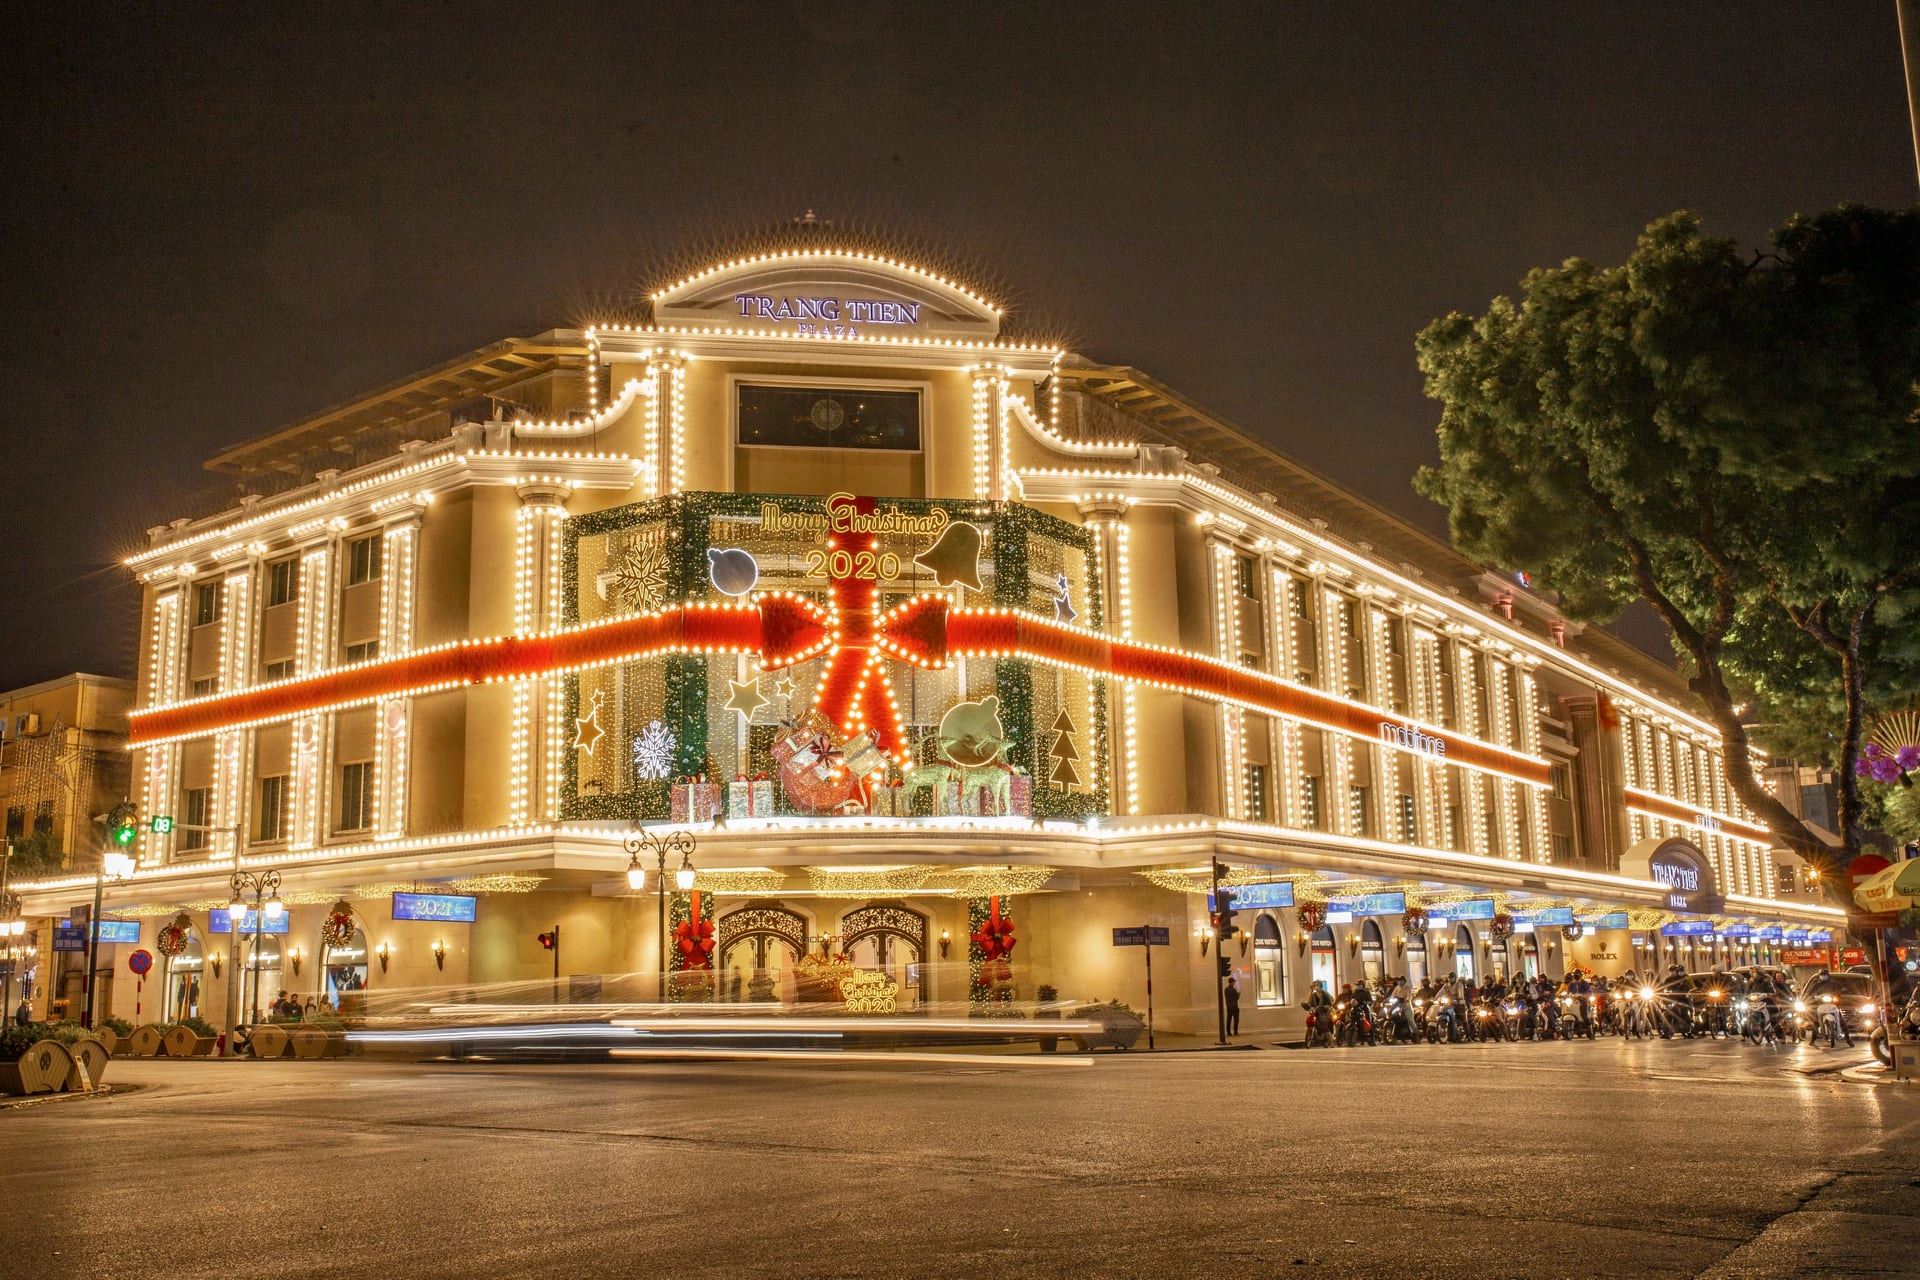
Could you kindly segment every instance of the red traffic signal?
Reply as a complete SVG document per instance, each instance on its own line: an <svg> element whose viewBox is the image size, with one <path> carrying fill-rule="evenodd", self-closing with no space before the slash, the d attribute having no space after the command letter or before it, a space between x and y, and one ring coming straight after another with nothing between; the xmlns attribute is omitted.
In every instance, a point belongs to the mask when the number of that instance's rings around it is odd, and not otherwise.
<svg viewBox="0 0 1920 1280"><path fill-rule="evenodd" d="M537 935L537 940L542 948L548 950L554 950L557 944L557 937L555 932L542 932Z"/></svg>

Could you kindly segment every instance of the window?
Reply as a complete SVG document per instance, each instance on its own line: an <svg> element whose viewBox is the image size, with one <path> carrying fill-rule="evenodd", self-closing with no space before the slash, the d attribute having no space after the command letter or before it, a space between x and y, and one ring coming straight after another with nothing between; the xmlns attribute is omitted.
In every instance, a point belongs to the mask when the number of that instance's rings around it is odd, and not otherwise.
<svg viewBox="0 0 1920 1280"><path fill-rule="evenodd" d="M1783 894L1795 894L1798 888L1796 870L1791 864L1781 863L1775 863L1777 893Z"/></svg>
<svg viewBox="0 0 1920 1280"><path fill-rule="evenodd" d="M1570 863L1573 859L1573 848L1571 835L1564 833L1555 832L1550 834L1550 846L1552 860L1557 863Z"/></svg>
<svg viewBox="0 0 1920 1280"><path fill-rule="evenodd" d="M217 582L199 583L194 589L194 623L195 627L209 625L218 621L220 616L220 588Z"/></svg>
<svg viewBox="0 0 1920 1280"><path fill-rule="evenodd" d="M53 810L53 802L51 798L38 800L35 807L34 830L36 834L47 835L52 835L54 817Z"/></svg>
<svg viewBox="0 0 1920 1280"><path fill-rule="evenodd" d="M7 809L5 830L7 839L14 840L21 838L24 834L25 828L25 816L24 809L19 806L11 806Z"/></svg>
<svg viewBox="0 0 1920 1280"><path fill-rule="evenodd" d="M1272 915L1263 913L1255 919L1254 938L1255 999L1256 1006L1273 1007L1285 1004L1284 949L1279 925Z"/></svg>
<svg viewBox="0 0 1920 1280"><path fill-rule="evenodd" d="M283 775L260 778L259 784L257 838L263 841L282 841L286 835L285 799L287 778Z"/></svg>
<svg viewBox="0 0 1920 1280"><path fill-rule="evenodd" d="M1344 598L1341 602L1341 623L1343 635L1351 639L1358 639L1360 635L1360 611L1357 601Z"/></svg>
<svg viewBox="0 0 1920 1280"><path fill-rule="evenodd" d="M1235 575L1240 595L1250 599L1259 599L1258 581L1256 571L1256 562L1252 556L1236 554L1235 559Z"/></svg>
<svg viewBox="0 0 1920 1280"><path fill-rule="evenodd" d="M348 663L374 660L379 656L379 640L371 640L363 642L347 645L345 651L345 659Z"/></svg>
<svg viewBox="0 0 1920 1280"><path fill-rule="evenodd" d="M217 677L207 677L193 680L191 686L191 694L195 697L209 696L217 692Z"/></svg>
<svg viewBox="0 0 1920 1280"><path fill-rule="evenodd" d="M921 396L918 390L893 390L773 386L742 383L737 390L738 443L743 446L915 451L921 448Z"/></svg>
<svg viewBox="0 0 1920 1280"><path fill-rule="evenodd" d="M1315 776L1309 775L1302 778L1302 815L1304 826L1311 829L1317 829L1322 826L1321 805L1321 779Z"/></svg>
<svg viewBox="0 0 1920 1280"><path fill-rule="evenodd" d="M180 825L178 847L182 851L193 851L207 848L209 843L210 789L202 787L185 789L183 797L183 820Z"/></svg>
<svg viewBox="0 0 1920 1280"><path fill-rule="evenodd" d="M1402 792L1397 795L1400 837L1404 842L1413 843L1418 839L1415 795Z"/></svg>
<svg viewBox="0 0 1920 1280"><path fill-rule="evenodd" d="M1570 769L1565 763L1550 764L1550 778L1552 798L1564 801L1571 799Z"/></svg>
<svg viewBox="0 0 1920 1280"><path fill-rule="evenodd" d="M1291 579L1291 588L1288 593L1292 617L1311 620L1312 615L1311 584L1299 579Z"/></svg>
<svg viewBox="0 0 1920 1280"><path fill-rule="evenodd" d="M337 831L362 831L371 825L371 762L358 762L342 765L339 788L340 806Z"/></svg>
<svg viewBox="0 0 1920 1280"><path fill-rule="evenodd" d="M1368 836L1372 834L1370 819L1369 788L1362 786L1354 785L1349 787L1349 817L1352 835Z"/></svg>
<svg viewBox="0 0 1920 1280"><path fill-rule="evenodd" d="M1268 788L1268 773L1266 764L1255 763L1247 765L1247 798L1250 817L1257 820L1265 820L1269 817Z"/></svg>
<svg viewBox="0 0 1920 1280"><path fill-rule="evenodd" d="M265 668L265 678L270 681L291 678L294 673L294 662L291 658L268 663Z"/></svg>
<svg viewBox="0 0 1920 1280"><path fill-rule="evenodd" d="M297 595L298 585L298 574L297 559L290 557L267 565L267 606L272 607L292 603Z"/></svg>
<svg viewBox="0 0 1920 1280"><path fill-rule="evenodd" d="M348 547L348 566L346 585L352 586L376 580L382 575L382 538L377 534L353 540Z"/></svg>

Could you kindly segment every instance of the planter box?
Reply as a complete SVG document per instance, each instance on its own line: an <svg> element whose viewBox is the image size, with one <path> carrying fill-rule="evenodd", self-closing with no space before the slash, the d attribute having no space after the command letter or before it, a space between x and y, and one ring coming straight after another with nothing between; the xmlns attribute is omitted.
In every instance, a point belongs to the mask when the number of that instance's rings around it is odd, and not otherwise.
<svg viewBox="0 0 1920 1280"><path fill-rule="evenodd" d="M127 1039L126 1044L116 1050L128 1056L141 1057L153 1057L161 1051L163 1038L161 1029L152 1025L144 1025L136 1028Z"/></svg>
<svg viewBox="0 0 1920 1280"><path fill-rule="evenodd" d="M34 1043L17 1063L0 1064L0 1091L17 1096L59 1092L66 1088L74 1070L74 1060L67 1047L56 1041L43 1040Z"/></svg>
<svg viewBox="0 0 1920 1280"><path fill-rule="evenodd" d="M211 1056L217 1044L217 1037L203 1037L185 1025L175 1025L167 1030L163 1037L163 1051L165 1056L179 1058Z"/></svg>
<svg viewBox="0 0 1920 1280"><path fill-rule="evenodd" d="M110 1027L98 1026L92 1030L90 1034L92 1038L100 1042L107 1052L111 1055L121 1051L121 1038Z"/></svg>
<svg viewBox="0 0 1920 1280"><path fill-rule="evenodd" d="M316 1028L302 1028L293 1031L290 1036L290 1044L293 1057L304 1059L318 1059L346 1056L347 1042L343 1033L339 1030Z"/></svg>
<svg viewBox="0 0 1920 1280"><path fill-rule="evenodd" d="M253 1057L263 1059L279 1058L287 1055L291 1046L291 1036L300 1034L278 1026L258 1025L252 1029L248 1039L248 1049Z"/></svg>
<svg viewBox="0 0 1920 1280"><path fill-rule="evenodd" d="M93 1035L77 1041L68 1048L75 1062L75 1071L69 1082L69 1089L74 1088L84 1072L85 1082L76 1086L89 1089L100 1085L112 1056L110 1048L104 1041Z"/></svg>
<svg viewBox="0 0 1920 1280"><path fill-rule="evenodd" d="M1143 1020L1121 1016L1107 1015L1099 1017L1104 1030L1098 1035L1075 1034L1073 1038L1077 1047L1083 1052L1104 1047L1126 1052L1131 1049L1143 1034L1145 1025Z"/></svg>

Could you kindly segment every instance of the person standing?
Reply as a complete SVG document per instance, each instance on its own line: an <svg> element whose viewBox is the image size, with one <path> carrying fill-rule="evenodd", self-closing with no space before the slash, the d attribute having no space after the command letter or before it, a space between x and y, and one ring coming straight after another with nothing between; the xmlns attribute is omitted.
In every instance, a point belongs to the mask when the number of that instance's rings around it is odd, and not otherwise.
<svg viewBox="0 0 1920 1280"><path fill-rule="evenodd" d="M1225 990L1226 1026L1228 1036L1239 1034L1240 1016L1240 992L1235 978L1228 976Z"/></svg>

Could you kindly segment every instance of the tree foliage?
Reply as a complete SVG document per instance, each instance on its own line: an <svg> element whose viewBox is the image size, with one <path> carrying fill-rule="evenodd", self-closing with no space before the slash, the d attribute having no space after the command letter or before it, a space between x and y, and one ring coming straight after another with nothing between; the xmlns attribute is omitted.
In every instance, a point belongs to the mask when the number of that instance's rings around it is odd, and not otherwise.
<svg viewBox="0 0 1920 1280"><path fill-rule="evenodd" d="M1534 574L1572 616L1607 621L1633 600L1647 601L1670 627L1695 691L1723 737L1732 789L1788 846L1828 870L1838 859L1756 780L1739 706L1752 701L1804 740L1827 724L1843 786L1840 818L1847 849L1857 849L1862 808L1851 770L1871 702L1914 687L1920 666L1911 627L1920 605L1920 441L1916 441L1916 376L1920 376L1920 213L1846 207L1786 222L1760 254L1703 233L1695 216L1680 212L1649 225L1624 264L1603 267L1577 259L1527 275L1518 298L1496 297L1482 316L1453 314L1431 323L1416 343L1428 395L1440 402L1440 465L1417 476L1416 488L1448 507L1454 540L1477 559Z"/></svg>

